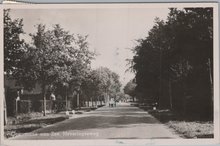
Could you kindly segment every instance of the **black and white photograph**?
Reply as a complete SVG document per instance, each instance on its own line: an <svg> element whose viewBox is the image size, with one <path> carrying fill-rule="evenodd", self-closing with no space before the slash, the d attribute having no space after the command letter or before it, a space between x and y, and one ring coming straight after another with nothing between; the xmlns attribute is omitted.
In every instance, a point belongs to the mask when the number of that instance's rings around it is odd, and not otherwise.
<svg viewBox="0 0 220 146"><path fill-rule="evenodd" d="M3 129L1 135L6 143L21 141L35 142L43 140L57 140L61 144L67 140L79 141L92 140L96 141L101 140L124 142L131 140L136 141L147 141L149 145L165 140L173 141L186 140L185 144L199 140L203 143L211 143L219 142L219 82L218 13L218 3L122 3L96 4L37 4L11 4L2 6L2 31L1 35L2 47L2 82L1 97L2 102L1 111L3 119L2 124ZM88 141L87 144L93 144Z"/></svg>

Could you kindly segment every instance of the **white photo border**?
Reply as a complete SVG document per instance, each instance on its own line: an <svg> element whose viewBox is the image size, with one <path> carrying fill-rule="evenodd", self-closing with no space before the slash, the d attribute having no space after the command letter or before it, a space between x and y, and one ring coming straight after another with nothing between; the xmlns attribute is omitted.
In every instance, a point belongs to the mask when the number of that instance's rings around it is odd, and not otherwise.
<svg viewBox="0 0 220 146"><path fill-rule="evenodd" d="M0 104L1 112L0 116L1 116L0 120L1 124L0 129L1 127L0 135L1 133L1 145L10 145L17 146L30 145L34 146L45 145L63 145L67 146L78 145L135 145L202 145L219 144L220 142L219 133L220 129L219 124L220 123L219 118L219 107L220 103L219 98L219 28L218 3L214 2L206 3L201 3L119 3L115 3L101 4L97 3L91 4L6 4L0 5L0 24L1 22L0 29L0 43L1 47L0 52L1 57L0 64L0 82L1 80L0 89L0 98L1 96ZM214 38L213 40L214 46L213 50L214 72L214 129L214 138L196 139L142 139L134 140L128 139L106 140L108 139L92 140L12 140L4 139L3 101L4 93L4 75L3 50L3 9L11 8L12 9L72 9L76 9L80 8L84 9L91 8L116 8L114 7L121 8L129 7L134 8L155 8L182 7L180 8L191 7L195 8L198 7L213 7L213 21L214 19L213 26L214 24L213 31Z"/></svg>

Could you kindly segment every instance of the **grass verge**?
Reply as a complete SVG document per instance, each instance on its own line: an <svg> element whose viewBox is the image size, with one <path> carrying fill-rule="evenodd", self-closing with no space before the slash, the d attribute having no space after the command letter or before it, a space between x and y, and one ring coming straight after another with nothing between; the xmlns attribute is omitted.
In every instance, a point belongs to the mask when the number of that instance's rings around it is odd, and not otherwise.
<svg viewBox="0 0 220 146"><path fill-rule="evenodd" d="M156 118L162 123L175 130L174 131L182 137L185 138L213 138L214 136L214 125L212 120L198 120L198 118L193 118L193 116L187 117L182 115L178 113L173 112L169 110L158 110L156 111L150 110L147 111Z"/></svg>
<svg viewBox="0 0 220 146"><path fill-rule="evenodd" d="M17 118L9 117L8 120L8 124L4 126L4 137L7 138L13 137L19 135L30 132L35 130L46 126L52 124L65 120L69 118L70 117L62 114L49 114L46 116L42 116L42 114L40 113L29 113L31 114L26 114L18 115Z"/></svg>

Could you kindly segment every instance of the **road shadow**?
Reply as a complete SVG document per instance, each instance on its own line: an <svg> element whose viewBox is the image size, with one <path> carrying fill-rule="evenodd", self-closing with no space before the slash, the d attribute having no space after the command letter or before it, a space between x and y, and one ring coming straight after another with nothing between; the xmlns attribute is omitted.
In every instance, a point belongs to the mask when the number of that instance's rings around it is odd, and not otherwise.
<svg viewBox="0 0 220 146"><path fill-rule="evenodd" d="M40 133L55 132L59 132L73 130L97 129L110 128L118 128L131 127L136 125L145 124L150 124L148 125L155 124L159 124L158 120L157 120L150 115L145 112L141 111L137 108L133 109L129 109L117 108L119 109L115 109L108 111L104 110L100 110L96 112L93 113L89 113L89 116L82 117L74 119L70 119L46 128L40 129L33 132Z"/></svg>

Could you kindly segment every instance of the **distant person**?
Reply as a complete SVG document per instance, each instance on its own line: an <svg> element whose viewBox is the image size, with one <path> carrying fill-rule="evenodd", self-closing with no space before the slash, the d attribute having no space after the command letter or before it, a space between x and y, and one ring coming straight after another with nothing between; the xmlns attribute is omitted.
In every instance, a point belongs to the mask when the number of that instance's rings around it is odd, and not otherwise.
<svg viewBox="0 0 220 146"><path fill-rule="evenodd" d="M113 98L111 98L110 103L110 107L113 107L114 106L114 102Z"/></svg>
<svg viewBox="0 0 220 146"><path fill-rule="evenodd" d="M52 101L52 111L55 111L56 107L56 97L52 92L50 96L50 97Z"/></svg>

